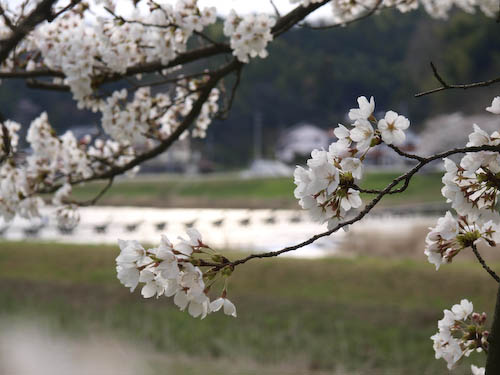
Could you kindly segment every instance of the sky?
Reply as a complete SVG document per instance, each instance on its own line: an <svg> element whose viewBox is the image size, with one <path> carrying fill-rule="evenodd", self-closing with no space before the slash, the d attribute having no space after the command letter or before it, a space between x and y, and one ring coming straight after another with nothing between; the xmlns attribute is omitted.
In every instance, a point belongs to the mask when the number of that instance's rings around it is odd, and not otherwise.
<svg viewBox="0 0 500 375"><path fill-rule="evenodd" d="M198 0L199 7L201 8L209 6L213 6L217 8L219 15L224 16L228 14L232 8L239 14L242 14L256 12L265 12L274 14L274 9L271 4L270 0ZM282 15L288 12L298 6L298 3L293 4L288 0L274 0L274 3ZM307 19L312 20L322 18L328 18L332 15L330 5L325 5L310 15ZM118 11L125 16L132 7L132 0L119 0L115 2L119 4ZM22 0L0 0L1 3L6 3L12 6L20 4ZM178 0L157 0L157 2L175 4ZM147 2L143 2L145 7Z"/></svg>
<svg viewBox="0 0 500 375"><path fill-rule="evenodd" d="M222 16L228 14L231 9L235 9L237 13L241 14L255 12L265 12L274 13L274 10L269 0L199 0L198 3L200 8L208 6L214 6ZM282 15L296 7L298 4L291 4L289 0L273 0ZM331 8L327 5L319 9L311 15L311 19L324 18L331 15ZM175 4L176 0L162 0L158 2ZM131 2L121 0L125 4Z"/></svg>

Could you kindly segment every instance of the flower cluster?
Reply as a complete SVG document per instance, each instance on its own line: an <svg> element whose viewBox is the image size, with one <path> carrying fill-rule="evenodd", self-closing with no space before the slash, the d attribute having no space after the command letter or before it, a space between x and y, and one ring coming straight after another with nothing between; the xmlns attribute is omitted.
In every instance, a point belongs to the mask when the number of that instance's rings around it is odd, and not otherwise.
<svg viewBox="0 0 500 375"><path fill-rule="evenodd" d="M230 38L230 44L234 54L240 62L248 63L250 58L259 57L263 58L267 57L268 53L266 49L267 44L273 39L271 32L271 28L275 25L275 20L266 14L251 14L239 17L233 9L224 22L224 34Z"/></svg>
<svg viewBox="0 0 500 375"><path fill-rule="evenodd" d="M467 217L461 216L456 218L448 211L445 216L438 219L436 227L431 229L426 238L426 243L425 254L428 258L429 262L435 265L437 271L442 263L450 263L455 256L462 250L476 244L482 240L492 247L496 246L496 242L500 239L496 224L491 221L486 222L480 227L474 222L468 222Z"/></svg>
<svg viewBox="0 0 500 375"><path fill-rule="evenodd" d="M17 149L19 125L9 121L5 121L5 127L8 131L10 153L8 158L0 165L0 217L7 222L13 219L17 213L23 218L32 219L40 216L40 209L44 206L44 202L37 194L41 191L52 191L57 188L53 197L52 202L56 207L57 220L61 227L72 227L78 223L79 217L75 206L69 199L71 192L71 182L84 180L108 171L114 167L122 166L136 156L133 151L128 145L121 145L110 140L104 141L97 138L92 144L90 135L77 140L71 131L67 131L61 136L57 136L49 122L47 113L43 113L32 122L28 130L26 138L31 148L31 153L23 159L19 158Z"/></svg>
<svg viewBox="0 0 500 375"><path fill-rule="evenodd" d="M474 351L478 352L487 351L488 347L488 338L489 332L485 330L485 322L487 317L485 313L480 314L473 312L473 304L464 298L460 303L453 306L451 310L444 310L444 318L438 321L438 327L439 331L430 338L434 343L433 345L436 359L443 358L447 363L448 368L452 369L461 358L467 357ZM481 369L475 368L473 372L480 374Z"/></svg>
<svg viewBox="0 0 500 375"><path fill-rule="evenodd" d="M500 191L500 156L498 152L490 151L480 151L482 152L467 153L457 166L451 159L444 159L446 173L442 179L444 186L442 189L442 194L452 206L460 215L465 216L477 221L498 220L498 214L495 209L497 202L497 197ZM474 125L474 131L469 136L469 141L466 146L478 146L487 145L496 146L500 145L500 133L495 132L489 135L476 125Z"/></svg>
<svg viewBox="0 0 500 375"><path fill-rule="evenodd" d="M93 77L114 73L124 74L128 68L140 63L153 62L158 61L164 65L186 50L188 41L194 31L199 31L216 21L215 8L198 9L197 0L179 0L175 5L152 3L148 12L135 11L126 22L120 16L92 18L92 12L78 7L72 12L67 12L53 22L40 25L28 39L24 47L30 56L38 56L25 62L28 70L44 67L63 72L65 76L64 83L70 86L75 99L81 107L95 108L95 100L91 98ZM107 8L114 9L113 1Z"/></svg>
<svg viewBox="0 0 500 375"><path fill-rule="evenodd" d="M454 6L459 8L468 13L473 13L477 6L487 17L494 17L498 11L498 5L494 1L472 0L449 0L445 1L435 0L384 0L379 4L378 0L331 0L334 21L337 23L346 23L360 17L376 7L379 9L386 8L396 8L401 12L406 12L417 9L421 3L425 10L431 17L444 19L447 18ZM317 1L303 0L302 2L304 6Z"/></svg>
<svg viewBox="0 0 500 375"><path fill-rule="evenodd" d="M233 303L226 298L227 290L227 277L232 273L232 267L226 258L216 253L203 243L199 232L192 228L187 231L188 239L180 238L178 243L172 244L166 236L162 236L161 242L158 247L145 250L137 241L128 241L118 240L121 251L116 260L117 277L123 285L133 292L139 283L143 283L141 293L144 298L157 297L161 296L172 297L175 304L183 311L187 308L190 316L205 318L209 313L219 311L222 307L225 314L236 317L236 309ZM219 275L225 280L224 287L220 297L211 301L208 293ZM204 273L199 266L210 265L210 269ZM211 262L204 262L199 256L208 256Z"/></svg>
<svg viewBox="0 0 500 375"><path fill-rule="evenodd" d="M409 122L406 118L392 111L386 112L385 117L377 121L374 115L375 103L373 97L369 100L364 96L357 99L359 107L350 110L349 117L353 122L350 129L340 124L333 132L339 140L331 144L328 151L322 150L314 150L311 155L311 159L307 161L308 169L298 166L295 171L294 176L296 187L294 194L302 208L309 211L313 220L323 223L327 221L329 229L333 228L341 221L355 214L362 204L357 183L363 176L363 161L369 149L383 142L389 144L401 144L405 139L404 131L408 128ZM372 124L377 124L379 130L374 130Z"/></svg>

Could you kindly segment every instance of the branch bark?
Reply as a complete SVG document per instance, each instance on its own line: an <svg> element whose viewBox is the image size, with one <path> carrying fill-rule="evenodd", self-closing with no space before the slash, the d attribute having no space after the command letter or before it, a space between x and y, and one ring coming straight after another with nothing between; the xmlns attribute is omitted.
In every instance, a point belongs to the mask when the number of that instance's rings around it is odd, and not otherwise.
<svg viewBox="0 0 500 375"><path fill-rule="evenodd" d="M482 87L486 87L500 82L500 77L484 81L477 82L465 84L448 84L441 76L433 62L431 62L430 65L436 80L442 84L442 86L434 89L415 94L415 97L420 97L442 91L455 89L459 89L463 90Z"/></svg>
<svg viewBox="0 0 500 375"><path fill-rule="evenodd" d="M492 327L488 339L489 345L485 371L485 375L496 375L500 374L500 287L498 288L495 311L493 318Z"/></svg>

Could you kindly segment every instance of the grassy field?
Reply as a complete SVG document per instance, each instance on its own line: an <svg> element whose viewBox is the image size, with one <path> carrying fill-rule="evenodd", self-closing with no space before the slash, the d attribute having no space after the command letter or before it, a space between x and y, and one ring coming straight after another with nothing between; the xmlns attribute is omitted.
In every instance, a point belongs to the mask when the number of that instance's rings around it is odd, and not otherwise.
<svg viewBox="0 0 500 375"><path fill-rule="evenodd" d="M414 375L447 373L444 361L435 361L430 338L435 331L443 310L467 296L473 301L477 310L491 312L495 297L495 284L474 262L453 263L436 272L433 266L421 260L361 257L354 259L299 260L285 259L258 260L237 269L231 280L229 297L238 305L238 319L214 313L203 321L195 320L180 311L166 298L146 300L120 286L114 273L114 259L118 253L115 247L0 242L0 318L45 319L53 329L77 337L86 337L91 332L109 333L136 343L146 350L156 353L147 374L325 374ZM452 374L470 374L470 368L465 363ZM482 363L483 357L473 357L476 363Z"/></svg>
<svg viewBox="0 0 500 375"><path fill-rule="evenodd" d="M231 208L297 208L298 204L293 195L294 185L293 178L278 178L242 179L233 175L217 177L199 178L192 178L173 175L161 175L157 176L145 177L140 176L131 180L122 180L115 182L114 186L102 197L99 204L114 205L127 205L165 207L185 207L208 208L216 207ZM435 173L417 175L407 190L404 194L389 196L382 201L382 205L423 203L443 201L440 193L441 185L441 174ZM384 187L400 174L389 172L373 172L367 174L363 182L362 187L370 189L379 189ZM103 187L104 183L93 183L75 189L75 197L82 200L90 199L98 193Z"/></svg>

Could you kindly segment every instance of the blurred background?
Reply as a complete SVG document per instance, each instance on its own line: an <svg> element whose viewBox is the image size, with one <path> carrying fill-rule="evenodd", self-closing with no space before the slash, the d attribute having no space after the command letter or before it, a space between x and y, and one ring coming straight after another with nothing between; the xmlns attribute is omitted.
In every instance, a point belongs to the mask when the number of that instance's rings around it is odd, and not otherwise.
<svg viewBox="0 0 500 375"><path fill-rule="evenodd" d="M465 83L496 77L500 60L498 24L480 14L453 13L447 22L435 21L422 12L402 13L387 11L346 28L318 31L299 26L270 45L268 59L252 61L245 70L229 119L212 123L205 141L186 139L175 144L167 153L145 164L136 179L119 179L95 207L83 208L81 224L73 231L61 230L48 218L34 222L16 220L9 225L0 222L0 369L1 375L122 374L440 374L446 371L445 361L435 361L430 337L435 331L443 310L469 296L478 311L493 311L495 285L467 253L437 273L423 254L426 231L448 208L440 194L442 174L438 163L417 176L404 194L386 197L365 221L297 252L290 258L258 260L237 269L230 281L229 296L238 308L238 319L214 313L201 322L181 312L166 298L144 300L138 291L131 294L116 280L114 260L118 253L116 238L137 239L146 244L158 244L162 232L174 239L190 227L199 228L208 244L227 253L231 260L251 251L274 250L300 242L325 229L309 220L293 196L293 167L306 161L312 149L326 147L334 140L333 129L340 123L347 123L346 115L358 96L374 96L379 113L392 109L408 117L412 123L404 150L425 155L465 144L474 122L489 132L499 127L494 117L483 110L498 92L496 86L471 92L452 91L415 99L413 94L437 86L428 62L433 61L448 82ZM44 109L59 134L70 128L77 136L98 132L99 120L93 113L78 110L69 95L30 90L21 81L7 80L0 85L0 112L26 126ZM381 148L369 155L363 188L382 188L409 166L389 149ZM96 183L77 188L74 195L81 200L93 197L105 185ZM482 251L494 268L500 264L494 248ZM452 374L469 374L470 366L465 362ZM210 31L216 37L221 34L220 24ZM472 363L482 363L483 358L474 356Z"/></svg>

